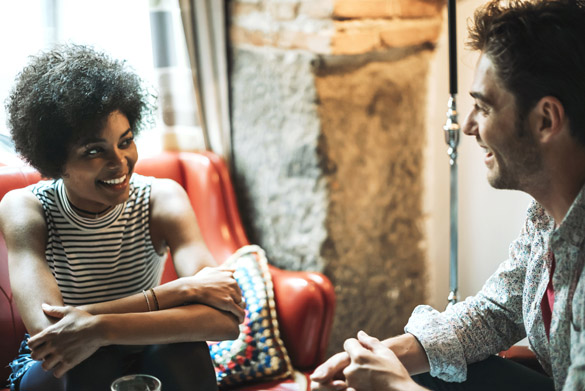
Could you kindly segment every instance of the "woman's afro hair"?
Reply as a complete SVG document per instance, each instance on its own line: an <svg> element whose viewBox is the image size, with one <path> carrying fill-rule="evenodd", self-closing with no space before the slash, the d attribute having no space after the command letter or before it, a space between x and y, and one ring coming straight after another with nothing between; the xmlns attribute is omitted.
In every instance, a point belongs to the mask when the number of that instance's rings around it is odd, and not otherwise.
<svg viewBox="0 0 585 391"><path fill-rule="evenodd" d="M126 116L135 135L147 124L151 123L156 97L130 67L123 61L116 60L88 46L68 44L60 46L30 58L29 64L17 75L15 83L6 102L8 124L17 152L46 178L61 178L71 148L76 142L102 129L110 113L117 110Z"/></svg>

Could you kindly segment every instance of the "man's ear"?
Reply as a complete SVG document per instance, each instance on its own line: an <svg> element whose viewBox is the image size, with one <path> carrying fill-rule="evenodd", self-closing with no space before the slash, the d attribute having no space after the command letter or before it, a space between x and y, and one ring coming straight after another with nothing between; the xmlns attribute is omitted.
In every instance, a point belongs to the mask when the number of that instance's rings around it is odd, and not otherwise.
<svg viewBox="0 0 585 391"><path fill-rule="evenodd" d="M563 105L558 99L552 96L545 96L539 100L532 111L534 124L535 125L537 137L544 143L548 142L561 132L568 124Z"/></svg>

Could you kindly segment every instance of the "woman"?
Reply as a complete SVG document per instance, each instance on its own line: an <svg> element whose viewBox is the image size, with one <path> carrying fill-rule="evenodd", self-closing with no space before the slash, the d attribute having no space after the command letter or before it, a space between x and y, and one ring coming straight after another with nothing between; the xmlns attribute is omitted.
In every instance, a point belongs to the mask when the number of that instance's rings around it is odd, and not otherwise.
<svg viewBox="0 0 585 391"><path fill-rule="evenodd" d="M8 121L17 152L45 177L54 179L8 193L0 202L0 229L7 244L11 285L18 308L30 336L28 343L33 361L25 355L12 379L14 388L22 390L107 390L114 379L129 373L146 373L159 377L167 390L213 390L217 388L206 340L236 339L244 314L244 303L232 270L210 268L213 262L201 239L194 213L183 187L170 180L145 177L132 173L138 156L134 139L152 112L151 95L142 86L141 80L123 63L85 46L68 45L37 55L19 75L7 101ZM171 253L179 279L158 287L168 248Z"/></svg>

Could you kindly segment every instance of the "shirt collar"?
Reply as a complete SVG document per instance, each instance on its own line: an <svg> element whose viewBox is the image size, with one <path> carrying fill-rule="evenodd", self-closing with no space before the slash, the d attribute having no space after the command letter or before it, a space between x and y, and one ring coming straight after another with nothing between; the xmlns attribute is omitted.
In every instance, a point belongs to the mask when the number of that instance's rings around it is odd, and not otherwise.
<svg viewBox="0 0 585 391"><path fill-rule="evenodd" d="M555 230L560 237L564 240L575 246L580 247L585 237L585 184L581 189L568 211L560 226Z"/></svg>

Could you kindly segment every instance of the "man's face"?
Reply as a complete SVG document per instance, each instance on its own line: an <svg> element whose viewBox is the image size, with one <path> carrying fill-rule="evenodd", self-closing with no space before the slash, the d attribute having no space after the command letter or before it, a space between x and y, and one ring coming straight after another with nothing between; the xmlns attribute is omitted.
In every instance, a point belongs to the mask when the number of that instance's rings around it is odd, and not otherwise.
<svg viewBox="0 0 585 391"><path fill-rule="evenodd" d="M536 175L541 167L541 157L537 142L527 121L519 121L514 95L504 88L496 74L494 66L490 58L483 53L478 62L470 94L475 100L474 108L467 117L463 126L463 132L468 135L475 136L478 143L485 151L485 164L488 169L487 179L492 187L502 189L527 190L536 178Z"/></svg>

